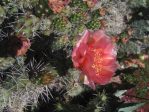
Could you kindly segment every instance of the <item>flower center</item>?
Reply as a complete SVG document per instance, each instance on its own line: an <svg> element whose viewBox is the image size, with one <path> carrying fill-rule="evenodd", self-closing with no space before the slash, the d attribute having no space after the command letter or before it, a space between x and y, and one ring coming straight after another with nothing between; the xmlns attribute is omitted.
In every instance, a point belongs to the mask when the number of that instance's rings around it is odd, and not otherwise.
<svg viewBox="0 0 149 112"><path fill-rule="evenodd" d="M98 76L102 70L103 67L102 66L103 60L101 51L103 50L99 49L94 49L92 50L91 50L94 54L93 64L92 67L95 71Z"/></svg>

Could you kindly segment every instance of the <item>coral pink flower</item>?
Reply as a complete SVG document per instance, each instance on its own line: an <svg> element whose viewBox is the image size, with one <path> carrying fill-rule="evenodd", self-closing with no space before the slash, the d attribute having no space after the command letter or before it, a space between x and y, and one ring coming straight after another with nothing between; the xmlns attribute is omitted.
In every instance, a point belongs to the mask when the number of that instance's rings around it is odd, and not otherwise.
<svg viewBox="0 0 149 112"><path fill-rule="evenodd" d="M87 30L85 32L79 41L76 46L73 50L72 55L72 59L74 66L75 67L81 70L86 76L86 80L90 86L92 86L94 89L94 83L98 84L103 85L107 84L111 79L115 72L117 68L116 57L116 51L115 47L112 42L110 38L105 34L103 30L99 30L94 32L91 32Z"/></svg>
<svg viewBox="0 0 149 112"><path fill-rule="evenodd" d="M66 5L71 1L69 0L49 0L48 3L49 7L53 10L54 13L60 13L64 7Z"/></svg>
<svg viewBox="0 0 149 112"><path fill-rule="evenodd" d="M22 36L17 36L19 37L13 36L9 38L7 42L7 51L9 55L14 56L20 56L25 55L29 48L30 48L31 44L30 40Z"/></svg>
<svg viewBox="0 0 149 112"><path fill-rule="evenodd" d="M28 50L29 49L31 45L30 40L24 37L18 37L20 41L22 44L21 48L17 50L16 56L20 56L25 55Z"/></svg>

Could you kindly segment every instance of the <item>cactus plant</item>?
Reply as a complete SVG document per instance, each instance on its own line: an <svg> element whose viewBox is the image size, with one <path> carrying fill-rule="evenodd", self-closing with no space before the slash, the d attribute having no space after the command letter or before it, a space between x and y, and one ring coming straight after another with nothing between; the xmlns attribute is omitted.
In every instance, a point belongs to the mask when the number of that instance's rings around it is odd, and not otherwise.
<svg viewBox="0 0 149 112"><path fill-rule="evenodd" d="M52 14L52 10L49 8L48 4L48 0L39 0L35 7L34 6L34 11L35 15L39 16L38 17L46 15L48 15ZM36 2L37 2L37 1L36 0Z"/></svg>
<svg viewBox="0 0 149 112"><path fill-rule="evenodd" d="M0 24L3 22L6 17L6 12L4 8L0 5Z"/></svg>
<svg viewBox="0 0 149 112"><path fill-rule="evenodd" d="M15 59L11 57L7 57L7 58L0 57L0 71L5 70L12 66L13 66L14 62L15 64Z"/></svg>
<svg viewBox="0 0 149 112"><path fill-rule="evenodd" d="M130 6L134 8L135 7L149 7L149 3L148 0L129 0L129 2Z"/></svg>
<svg viewBox="0 0 149 112"><path fill-rule="evenodd" d="M31 13L26 13L26 15L22 17L19 18L17 22L15 31L19 37L19 35L21 35L26 36L24 37L30 38L34 36L35 36L36 32L37 29L38 31L39 25L39 18L35 16L30 14Z"/></svg>

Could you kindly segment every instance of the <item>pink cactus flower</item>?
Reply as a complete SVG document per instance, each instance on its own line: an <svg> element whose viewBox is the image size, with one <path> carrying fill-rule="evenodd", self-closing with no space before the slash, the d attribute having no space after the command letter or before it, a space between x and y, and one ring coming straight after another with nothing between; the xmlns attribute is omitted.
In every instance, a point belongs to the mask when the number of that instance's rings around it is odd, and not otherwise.
<svg viewBox="0 0 149 112"><path fill-rule="evenodd" d="M65 6L66 5L71 1L69 0L49 0L48 3L49 6L54 13L60 13L63 9Z"/></svg>
<svg viewBox="0 0 149 112"><path fill-rule="evenodd" d="M17 36L19 37L13 36L9 38L7 42L7 46L6 50L7 48L7 53L12 56L20 56L25 55L29 48L30 48L31 44L30 40L22 36Z"/></svg>
<svg viewBox="0 0 149 112"><path fill-rule="evenodd" d="M24 37L18 37L22 43L22 44L21 48L17 50L16 56L20 56L25 55L28 50L29 49L31 45L30 40Z"/></svg>
<svg viewBox="0 0 149 112"><path fill-rule="evenodd" d="M93 88L95 87L94 84L97 84L104 85L108 83L109 83L117 68L116 57L116 50L115 46L110 38L110 37L107 36L103 30L99 30L94 32L89 32L91 31L86 30L81 38L78 42L76 46L73 50L72 55L73 66L80 70L84 73L86 77L84 82Z"/></svg>

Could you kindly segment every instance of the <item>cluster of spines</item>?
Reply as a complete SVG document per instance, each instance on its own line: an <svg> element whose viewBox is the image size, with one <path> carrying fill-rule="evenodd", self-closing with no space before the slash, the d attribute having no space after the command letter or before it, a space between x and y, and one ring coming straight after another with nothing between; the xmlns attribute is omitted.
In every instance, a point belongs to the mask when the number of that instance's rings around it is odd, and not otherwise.
<svg viewBox="0 0 149 112"><path fill-rule="evenodd" d="M39 96L42 96L43 100L49 100L50 88L50 86L49 86L57 76L57 72L55 71L53 67L46 65L40 62L38 64L34 59L32 62L25 66L23 60L19 60L18 58L18 61L10 68L8 72L5 72L5 75L7 75L6 79L3 81L0 87L1 90L0 95L0 109L1 109L8 106L9 107L14 111L17 112L22 112L25 107L29 104L33 105L37 105L38 100ZM30 75L34 75L33 77L29 77ZM29 95L27 98L26 95ZM35 78L36 80L36 81L34 80ZM45 67L46 66L48 67ZM36 74L38 75L35 75ZM48 96L45 96L46 95Z"/></svg>

